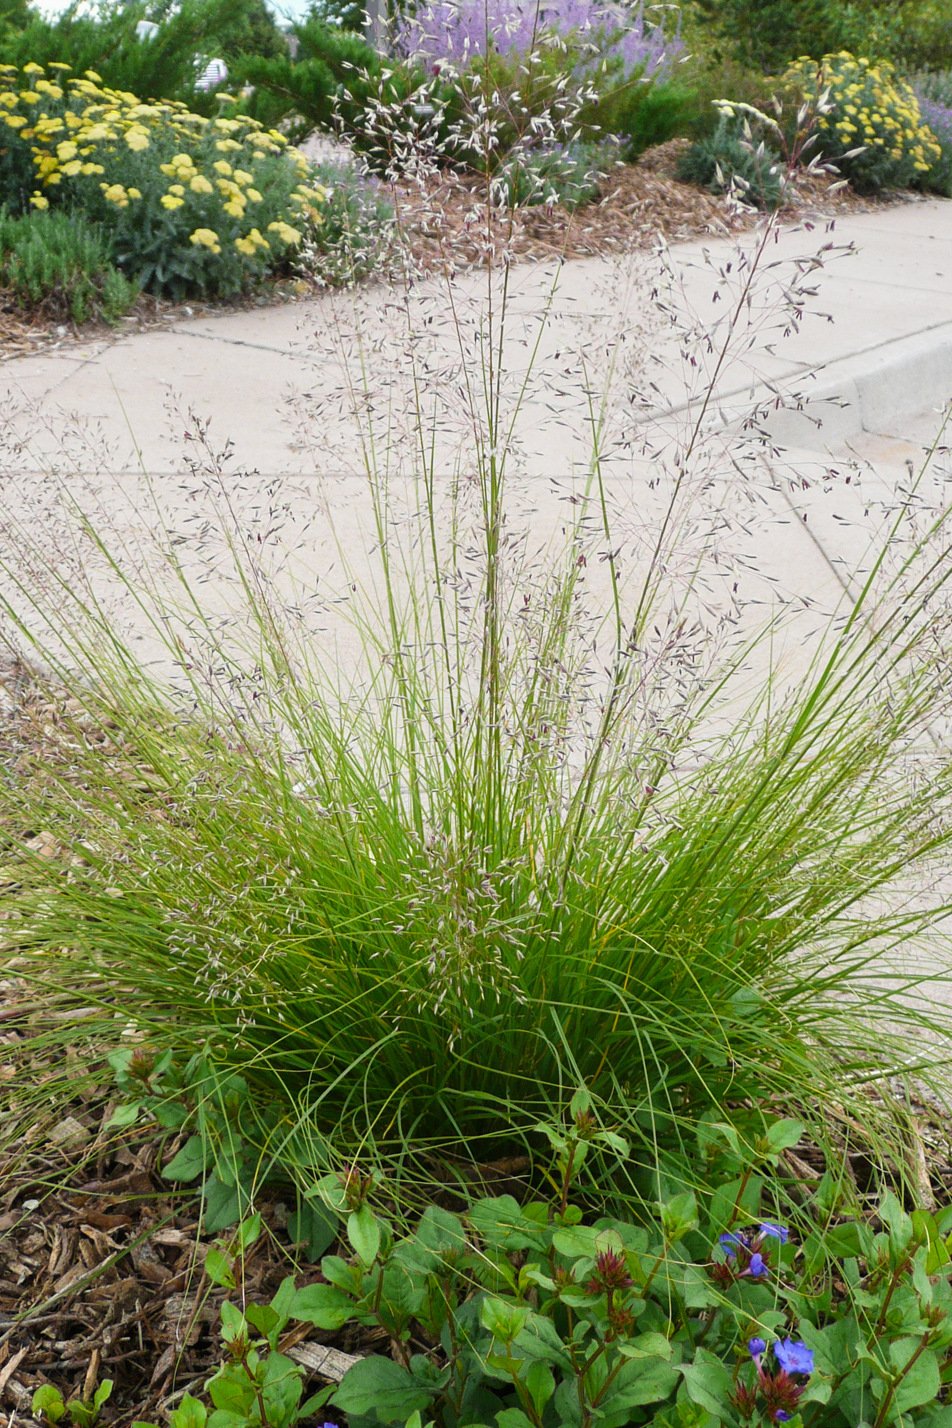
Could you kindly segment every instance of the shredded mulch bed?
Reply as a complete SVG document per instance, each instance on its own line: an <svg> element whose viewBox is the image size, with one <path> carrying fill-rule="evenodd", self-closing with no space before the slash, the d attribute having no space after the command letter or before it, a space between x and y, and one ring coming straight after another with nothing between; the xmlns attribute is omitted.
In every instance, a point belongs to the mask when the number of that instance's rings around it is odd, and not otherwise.
<svg viewBox="0 0 952 1428"><path fill-rule="evenodd" d="M458 269L505 256L514 261L603 256L651 247L663 238L668 244L704 236L730 236L756 225L764 214L676 178L676 163L690 141L677 138L647 151L635 165L620 165L606 176L601 198L574 211L555 206L537 205L487 215L486 180L477 175L446 174L420 187L397 191L398 225L415 262L426 270ZM860 197L830 174L801 174L781 217L792 222L808 217L834 218L845 213L869 211L920 199L920 195L901 194L872 199Z"/></svg>

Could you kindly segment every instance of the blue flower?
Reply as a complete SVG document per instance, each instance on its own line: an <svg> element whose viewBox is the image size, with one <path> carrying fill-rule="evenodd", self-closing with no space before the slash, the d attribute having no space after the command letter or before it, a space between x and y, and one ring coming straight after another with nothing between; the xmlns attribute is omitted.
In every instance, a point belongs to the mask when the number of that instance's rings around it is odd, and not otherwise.
<svg viewBox="0 0 952 1428"><path fill-rule="evenodd" d="M747 1247L748 1241L746 1236L737 1232L726 1232L719 1235L718 1241L728 1258L733 1258L738 1247Z"/></svg>
<svg viewBox="0 0 952 1428"><path fill-rule="evenodd" d="M775 1342L773 1346L774 1354L782 1369L789 1374L795 1374L810 1375L814 1369L814 1353L801 1341L795 1341L788 1337L782 1341Z"/></svg>
<svg viewBox="0 0 952 1428"><path fill-rule="evenodd" d="M752 1337L748 1342L748 1349L752 1358L756 1360L760 1358L766 1351L766 1343L762 1338L756 1337Z"/></svg>
<svg viewBox="0 0 952 1428"><path fill-rule="evenodd" d="M747 1269L743 1271L743 1275L748 1275L753 1278L758 1278L766 1276L769 1272L769 1267L760 1252L754 1252L751 1256Z"/></svg>
<svg viewBox="0 0 952 1428"><path fill-rule="evenodd" d="M759 1229L761 1235L775 1238L783 1244L787 1243L789 1236L789 1230L784 1227L768 1222L760 1224Z"/></svg>
<svg viewBox="0 0 952 1428"><path fill-rule="evenodd" d="M777 1409L773 1415L774 1421L781 1422L786 1422L791 1420L792 1416L790 1413L782 1409Z"/></svg>

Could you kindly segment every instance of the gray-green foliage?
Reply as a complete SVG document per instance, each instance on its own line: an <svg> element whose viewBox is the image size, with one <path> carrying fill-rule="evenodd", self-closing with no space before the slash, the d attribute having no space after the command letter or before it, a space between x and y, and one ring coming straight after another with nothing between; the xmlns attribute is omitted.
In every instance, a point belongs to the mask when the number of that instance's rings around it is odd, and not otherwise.
<svg viewBox="0 0 952 1428"><path fill-rule="evenodd" d="M516 148L493 174L493 191L497 199L510 207L556 204L571 210L597 199L606 174L617 160L615 151L609 146L576 141L535 148L528 146Z"/></svg>
<svg viewBox="0 0 952 1428"><path fill-rule="evenodd" d="M778 154L751 136L736 119L722 115L713 134L696 140L678 160L677 173L681 179L719 193L734 192L746 202L762 208L773 209L780 203L783 192L783 165Z"/></svg>
<svg viewBox="0 0 952 1428"><path fill-rule="evenodd" d="M78 325L93 320L115 321L127 311L139 296L139 287L113 266L108 240L100 229L77 215L58 212L34 212L14 218L0 209L0 289L4 289L16 307L26 312L39 312L49 319L70 321Z"/></svg>

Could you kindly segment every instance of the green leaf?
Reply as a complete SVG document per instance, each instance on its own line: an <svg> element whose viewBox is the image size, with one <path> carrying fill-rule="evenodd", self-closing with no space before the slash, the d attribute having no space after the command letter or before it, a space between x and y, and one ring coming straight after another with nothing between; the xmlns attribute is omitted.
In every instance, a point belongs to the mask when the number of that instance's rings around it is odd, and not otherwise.
<svg viewBox="0 0 952 1428"><path fill-rule="evenodd" d="M171 1412L169 1428L205 1428L207 1420L207 1411L203 1403L189 1394L185 1394L177 1407Z"/></svg>
<svg viewBox="0 0 952 1428"><path fill-rule="evenodd" d="M226 1299L221 1305L220 1314L222 1326L222 1337L227 1341L232 1341L240 1338L246 1333L246 1322L242 1313L237 1307Z"/></svg>
<svg viewBox="0 0 952 1428"><path fill-rule="evenodd" d="M65 1416L66 1410L65 1404L61 1394L53 1385L47 1384L37 1389L34 1393L31 1401L32 1411L35 1416L42 1414L52 1423L56 1424Z"/></svg>
<svg viewBox="0 0 952 1428"><path fill-rule="evenodd" d="M331 1401L349 1416L375 1415L385 1423L405 1422L408 1416L415 1411L424 1411L431 1400L431 1393L423 1389L407 1370L390 1360L375 1354L361 1360L346 1373Z"/></svg>
<svg viewBox="0 0 952 1428"><path fill-rule="evenodd" d="M952 1262L952 1256L940 1230L936 1216L923 1210L914 1210L911 1216L914 1235L927 1247L924 1269L928 1275L934 1275Z"/></svg>
<svg viewBox="0 0 952 1428"><path fill-rule="evenodd" d="M617 1351L625 1357L634 1359L648 1357L657 1357L664 1361L670 1361L673 1353L673 1346L663 1333L657 1332L645 1332L628 1341L617 1341L615 1345Z"/></svg>
<svg viewBox="0 0 952 1428"><path fill-rule="evenodd" d="M926 1350L916 1361L902 1379L896 1392L893 1404L893 1410L897 1417L904 1414L915 1408L934 1402L938 1399L941 1385L940 1371L937 1356L932 1350Z"/></svg>
<svg viewBox="0 0 952 1428"><path fill-rule="evenodd" d="M356 1316L354 1300L341 1290L331 1285L311 1284L298 1289L289 1307L289 1317L309 1323L322 1330L337 1330Z"/></svg>
<svg viewBox="0 0 952 1428"><path fill-rule="evenodd" d="M346 1232L351 1245L363 1264L368 1267L373 1266L379 1252L381 1240L381 1229L379 1221L369 1206L365 1204L348 1216L346 1223Z"/></svg>
<svg viewBox="0 0 952 1428"><path fill-rule="evenodd" d="M587 1114L591 1110L592 1100L591 1095L586 1087L581 1086L575 1092L570 1102L569 1113L573 1120L579 1116Z"/></svg>
<svg viewBox="0 0 952 1428"><path fill-rule="evenodd" d="M114 1384L113 1380L109 1379L104 1379L97 1388L94 1393L92 1400L92 1406L94 1413L98 1413L98 1411L110 1398Z"/></svg>
<svg viewBox="0 0 952 1428"><path fill-rule="evenodd" d="M740 1223L758 1220L763 1189L763 1178L751 1174L749 1178L737 1177L720 1186L710 1198L710 1224L715 1235Z"/></svg>
<svg viewBox="0 0 952 1428"><path fill-rule="evenodd" d="M496 1415L495 1422L498 1428L533 1428L532 1420L519 1408L508 1408L502 1410Z"/></svg>
<svg viewBox="0 0 952 1428"><path fill-rule="evenodd" d="M593 1258L607 1246L604 1242L606 1232L597 1230L594 1226L577 1225L558 1229L552 1235L552 1244L556 1252L570 1259L584 1258ZM617 1248L623 1248L619 1241Z"/></svg>
<svg viewBox="0 0 952 1428"><path fill-rule="evenodd" d="M288 1275L282 1281L272 1299L269 1307L274 1311L283 1327L291 1316L290 1309L297 1291L294 1275Z"/></svg>
<svg viewBox="0 0 952 1428"><path fill-rule="evenodd" d="M701 1348L696 1351L694 1362L682 1364L679 1369L683 1377L686 1391L691 1401L720 1418L727 1413L733 1386L731 1375L725 1364L708 1351Z"/></svg>
<svg viewBox="0 0 952 1428"><path fill-rule="evenodd" d="M216 1409L208 1419L207 1428L249 1428L250 1419L247 1412L243 1410L239 1411L232 1411L224 1409Z"/></svg>
<svg viewBox="0 0 952 1428"><path fill-rule="evenodd" d="M206 1170L206 1150L202 1137L194 1135L189 1137L177 1153L167 1164L162 1171L163 1177L170 1180L188 1183L198 1178Z"/></svg>
<svg viewBox="0 0 952 1428"><path fill-rule="evenodd" d="M267 1338L280 1323L279 1315L272 1306L252 1303L246 1306L245 1315L249 1325L264 1337Z"/></svg>
<svg viewBox="0 0 952 1428"><path fill-rule="evenodd" d="M529 1364L524 1376L525 1387L531 1398L537 1414L541 1417L543 1410L555 1392L555 1380L551 1369L542 1360L535 1360ZM500 1421L497 1415L497 1423Z"/></svg>
<svg viewBox="0 0 952 1428"><path fill-rule="evenodd" d="M255 1388L250 1378L246 1375L242 1366L230 1364L222 1368L207 1384L206 1390L215 1408L227 1413L237 1415L243 1422L250 1417L255 1400ZM212 1415L213 1422L216 1415Z"/></svg>
<svg viewBox="0 0 952 1428"><path fill-rule="evenodd" d="M234 1288L236 1283L232 1269L231 1258L219 1249L213 1247L208 1250L205 1260L205 1271L211 1281L218 1286L230 1289Z"/></svg>
<svg viewBox="0 0 952 1428"><path fill-rule="evenodd" d="M484 1299L480 1307L480 1322L482 1327L499 1339L508 1342L515 1338L525 1326L531 1314L530 1306L520 1305L491 1296Z"/></svg>
<svg viewBox="0 0 952 1428"><path fill-rule="evenodd" d="M803 1124L793 1119L782 1119L768 1126L765 1137L765 1143L768 1153L772 1155L779 1155L783 1150L795 1147L802 1138L805 1132L805 1128Z"/></svg>
<svg viewBox="0 0 952 1428"><path fill-rule="evenodd" d="M309 1262L316 1262L333 1243L337 1235L338 1217L321 1203L304 1201L288 1218L288 1233L293 1245L303 1248Z"/></svg>
<svg viewBox="0 0 952 1428"><path fill-rule="evenodd" d="M203 1222L205 1230L210 1233L216 1233L233 1225L240 1219L242 1211L243 1190L236 1184L231 1185L223 1183L217 1174L211 1174L206 1181L204 1191Z"/></svg>
<svg viewBox="0 0 952 1428"><path fill-rule="evenodd" d="M141 1111L141 1103L137 1102L117 1106L112 1113L105 1125L104 1129L124 1128L135 1124Z"/></svg>
<svg viewBox="0 0 952 1428"><path fill-rule="evenodd" d="M659 1359L646 1358L636 1361L627 1361L616 1376L610 1388L599 1401L599 1409L609 1415L651 1403L658 1403L669 1397L678 1382L679 1373L677 1368Z"/></svg>
<svg viewBox="0 0 952 1428"><path fill-rule="evenodd" d="M415 1233L415 1238L424 1246L442 1256L449 1252L457 1252L466 1246L466 1231L461 1218L436 1206L431 1206L423 1213Z"/></svg>
<svg viewBox="0 0 952 1428"><path fill-rule="evenodd" d="M283 1354L273 1352L267 1356L261 1380L261 1392L267 1414L267 1421L271 1428L289 1428L296 1419L296 1411L303 1389L303 1369Z"/></svg>
<svg viewBox="0 0 952 1428"><path fill-rule="evenodd" d="M470 1210L468 1217L473 1230L487 1246L503 1248L508 1252L533 1248L544 1249L547 1242L547 1225L545 1219L540 1223L534 1214L535 1206L521 1206L513 1196L504 1195L497 1197L485 1197L476 1201Z"/></svg>
<svg viewBox="0 0 952 1428"><path fill-rule="evenodd" d="M262 1217L259 1211L242 1220L238 1228L237 1237L238 1246L241 1251L247 1251L258 1239L262 1230Z"/></svg>
<svg viewBox="0 0 952 1428"><path fill-rule="evenodd" d="M342 1215L348 1210L347 1193L341 1175L335 1173L331 1173L320 1178L315 1185L305 1192L305 1197L309 1200L315 1197L319 1198L329 1209Z"/></svg>
<svg viewBox="0 0 952 1428"><path fill-rule="evenodd" d="M727 1149L737 1155L741 1155L741 1147L738 1133L735 1127L727 1122L702 1119L697 1125L696 1134L699 1149L702 1155L710 1153L717 1149Z"/></svg>
<svg viewBox="0 0 952 1428"><path fill-rule="evenodd" d="M165 1129L180 1129L185 1123L189 1116L189 1109L180 1101L173 1101L169 1100L154 1105L153 1110L158 1125Z"/></svg>
<svg viewBox="0 0 952 1428"><path fill-rule="evenodd" d="M661 1218L665 1236L669 1243L673 1244L678 1242L698 1227L699 1221L696 1198L693 1192L687 1191L672 1197L661 1205Z"/></svg>
<svg viewBox="0 0 952 1428"><path fill-rule="evenodd" d="M606 1146L617 1154L621 1159L627 1159L630 1154L630 1144L623 1136L611 1131L602 1131L595 1137L599 1144Z"/></svg>

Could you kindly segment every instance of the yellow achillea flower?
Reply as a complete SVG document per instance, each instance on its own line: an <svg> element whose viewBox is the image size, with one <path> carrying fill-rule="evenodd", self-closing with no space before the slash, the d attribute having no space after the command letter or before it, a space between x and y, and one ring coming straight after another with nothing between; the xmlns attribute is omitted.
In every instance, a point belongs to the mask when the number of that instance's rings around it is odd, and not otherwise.
<svg viewBox="0 0 952 1428"><path fill-rule="evenodd" d="M135 152L140 152L150 147L150 140L147 134L138 129L129 129L125 135L125 141L129 149Z"/></svg>
<svg viewBox="0 0 952 1428"><path fill-rule="evenodd" d="M184 199L173 194L169 193L161 196L160 203L164 208L171 211L183 206Z"/></svg>
<svg viewBox="0 0 952 1428"><path fill-rule="evenodd" d="M118 183L108 184L102 184L100 186L104 197L108 202L113 203L120 207L124 207L128 205L128 200L126 190L124 186Z"/></svg>
<svg viewBox="0 0 952 1428"><path fill-rule="evenodd" d="M49 205L49 200L39 192L35 192L31 195L30 202L36 209L43 210L48 209Z"/></svg>
<svg viewBox="0 0 952 1428"><path fill-rule="evenodd" d="M193 245L206 248L214 254L219 254L221 249L217 233L209 228L199 228L192 232L189 240Z"/></svg>
<svg viewBox="0 0 952 1428"><path fill-rule="evenodd" d="M295 246L301 242L301 233L286 222L279 220L268 224L268 231L275 233L282 242L289 246Z"/></svg>
<svg viewBox="0 0 952 1428"><path fill-rule="evenodd" d="M190 180L189 187L193 192L201 194L208 194L214 191L213 186L205 176L201 174L197 174Z"/></svg>

